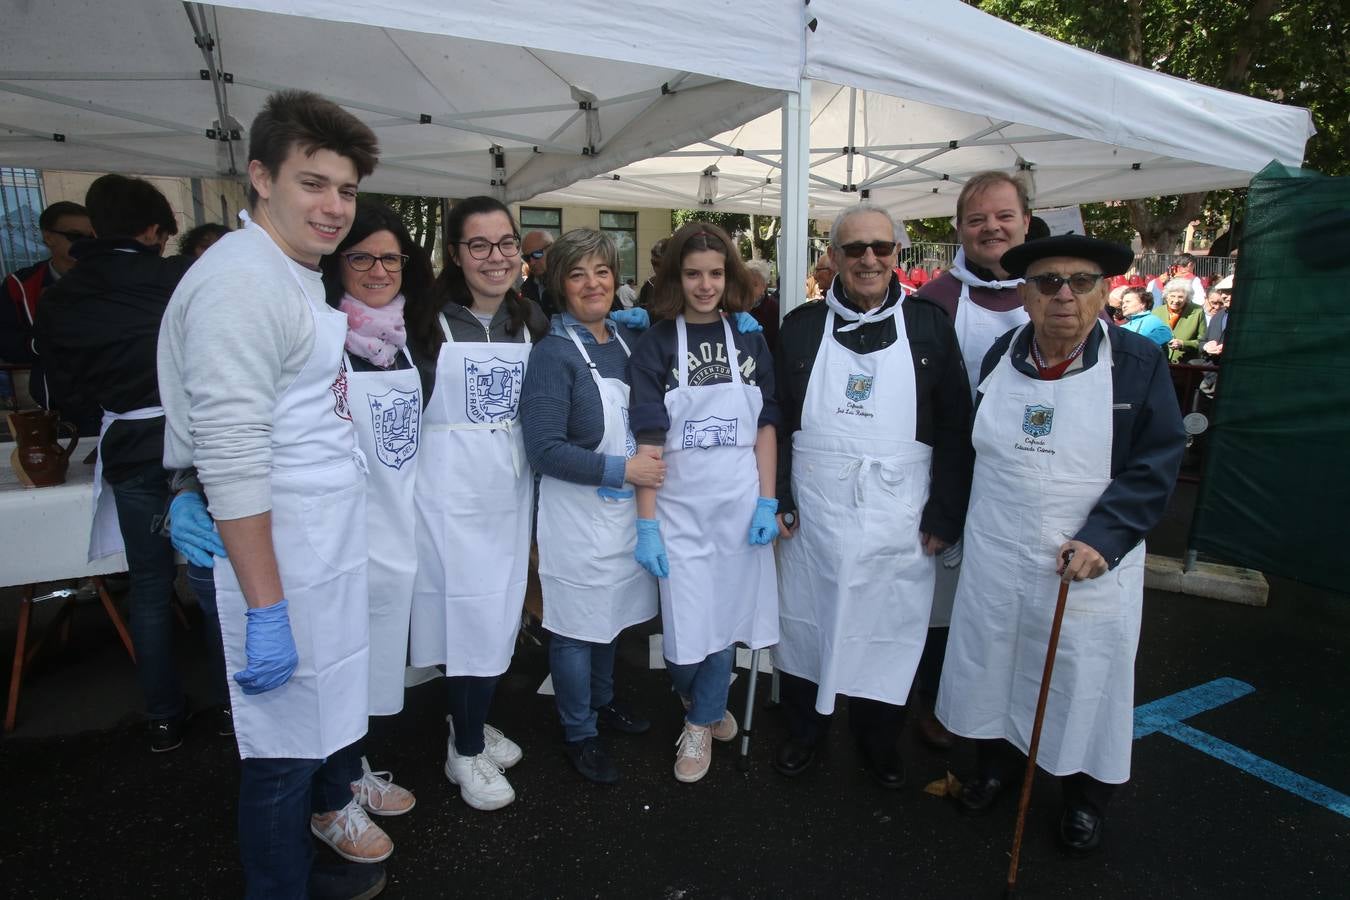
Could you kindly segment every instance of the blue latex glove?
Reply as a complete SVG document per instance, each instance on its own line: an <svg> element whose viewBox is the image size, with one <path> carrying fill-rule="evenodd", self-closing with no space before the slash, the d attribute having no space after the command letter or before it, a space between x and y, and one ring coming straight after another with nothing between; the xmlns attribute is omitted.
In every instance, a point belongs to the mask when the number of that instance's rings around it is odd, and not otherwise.
<svg viewBox="0 0 1350 900"><path fill-rule="evenodd" d="M731 317L734 325L741 334L755 333L763 331L763 327L749 312L736 312Z"/></svg>
<svg viewBox="0 0 1350 900"><path fill-rule="evenodd" d="M646 309L635 307L630 309L610 312L609 318L616 323L637 331L644 331L650 327L650 317Z"/></svg>
<svg viewBox="0 0 1350 900"><path fill-rule="evenodd" d="M214 556L227 557L227 553L201 494L194 491L188 491L177 495L171 502L169 508L169 534L172 546L193 565L204 568L213 568Z"/></svg>
<svg viewBox="0 0 1350 900"><path fill-rule="evenodd" d="M288 616L288 601L284 599L271 606L247 609L245 648L248 664L244 670L234 673L234 678L246 694L260 694L282 686L293 674L299 662Z"/></svg>
<svg viewBox="0 0 1350 900"><path fill-rule="evenodd" d="M601 498L611 501L625 501L633 498L635 494L633 489L616 489L605 486L597 488L596 492Z"/></svg>
<svg viewBox="0 0 1350 900"><path fill-rule="evenodd" d="M650 573L659 578L669 577L669 567L666 553L659 529L658 520L638 518L636 522L637 528L637 539L634 556L637 562Z"/></svg>
<svg viewBox="0 0 1350 900"><path fill-rule="evenodd" d="M776 517L779 502L775 499L760 497L757 501L756 506L749 529L749 544L753 546L769 544L779 536L779 529Z"/></svg>

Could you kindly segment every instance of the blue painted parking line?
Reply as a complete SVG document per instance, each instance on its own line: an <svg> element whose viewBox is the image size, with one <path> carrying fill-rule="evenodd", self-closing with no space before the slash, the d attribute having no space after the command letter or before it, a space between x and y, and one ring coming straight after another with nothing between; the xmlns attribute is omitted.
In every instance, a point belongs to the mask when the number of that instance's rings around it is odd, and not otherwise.
<svg viewBox="0 0 1350 900"><path fill-rule="evenodd" d="M1324 807L1350 819L1350 796L1302 776L1247 751L1186 724L1183 720L1252 693L1256 690L1250 685L1232 678L1221 678L1136 707L1134 719L1134 740L1160 732L1214 758L1229 764L1274 786Z"/></svg>

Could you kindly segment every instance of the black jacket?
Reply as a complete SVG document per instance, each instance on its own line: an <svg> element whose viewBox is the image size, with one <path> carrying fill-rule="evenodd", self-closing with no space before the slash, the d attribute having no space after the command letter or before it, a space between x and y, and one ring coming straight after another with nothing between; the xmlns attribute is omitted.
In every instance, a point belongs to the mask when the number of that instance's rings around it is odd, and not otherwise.
<svg viewBox="0 0 1350 900"><path fill-rule="evenodd" d="M1113 432L1110 474L1112 479L1074 538L1098 550L1112 569L1156 525L1163 515L1180 467L1186 438L1166 358L1151 340L1119 327L1107 328L1112 352ZM1024 374L1037 378L1036 369L1026 361L1033 330L1028 326L1011 352L1014 367ZM1009 350L1015 329L1001 336L986 355L981 366L981 382ZM1097 364L1101 339L1101 328L1092 331L1083 351L1083 370Z"/></svg>
<svg viewBox="0 0 1350 900"><path fill-rule="evenodd" d="M916 383L916 439L934 448L929 499L921 516L920 529L951 543L961 538L974 460L968 433L971 410L969 384L952 322L938 305L911 295L901 307L915 369ZM801 411L813 365L822 339L827 308L823 300L800 305L785 318L780 333L775 367L779 407L782 420L779 438L778 493L780 513L796 509L791 492L791 460L792 436L800 427ZM887 347L897 339L893 317L840 334L838 328L849 323L836 319L835 339L854 352L867 353ZM899 283L893 276L887 305L899 302ZM836 278L836 293L843 293L842 282ZM844 297L845 305L857 309Z"/></svg>
<svg viewBox="0 0 1350 900"><path fill-rule="evenodd" d="M88 403L113 413L160 405L157 377L157 341L161 320L169 299L190 262L182 257L163 259L156 251L128 238L81 241L73 250L78 264L44 293L34 327L35 342L46 366L51 408L59 409ZM162 460L164 423L162 418L116 422L110 427L101 447L106 478L115 485L144 464Z"/></svg>

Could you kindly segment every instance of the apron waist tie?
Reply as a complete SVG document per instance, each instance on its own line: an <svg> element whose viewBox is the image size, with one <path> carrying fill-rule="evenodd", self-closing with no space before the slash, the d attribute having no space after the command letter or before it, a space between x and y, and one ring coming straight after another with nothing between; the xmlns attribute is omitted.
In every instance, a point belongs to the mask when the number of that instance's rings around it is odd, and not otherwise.
<svg viewBox="0 0 1350 900"><path fill-rule="evenodd" d="M865 455L846 462L839 472L838 480L854 477L854 485L855 505L861 506L863 502L863 480L868 471L875 468L882 482L882 487L893 497L896 493L895 487L904 481L903 471L897 466L875 457Z"/></svg>
<svg viewBox="0 0 1350 900"><path fill-rule="evenodd" d="M352 451L352 459L359 471L364 475L368 475L369 471L368 460L363 450L358 446L353 446Z"/></svg>

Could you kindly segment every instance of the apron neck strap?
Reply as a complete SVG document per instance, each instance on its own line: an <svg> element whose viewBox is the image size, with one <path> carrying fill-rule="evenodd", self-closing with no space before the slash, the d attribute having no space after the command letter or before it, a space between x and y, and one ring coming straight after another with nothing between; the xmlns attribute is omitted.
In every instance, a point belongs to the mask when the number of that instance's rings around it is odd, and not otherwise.
<svg viewBox="0 0 1350 900"><path fill-rule="evenodd" d="M684 315L680 313L676 320L677 344L678 382L677 387L688 387L688 354L687 325ZM739 384L743 383L738 360L738 351L734 342L734 335L727 317L719 314L725 337L725 346L732 383Z"/></svg>
<svg viewBox="0 0 1350 900"><path fill-rule="evenodd" d="M440 326L445 338L446 343L454 343L455 341L445 315L443 312L438 315L438 319Z"/></svg>

